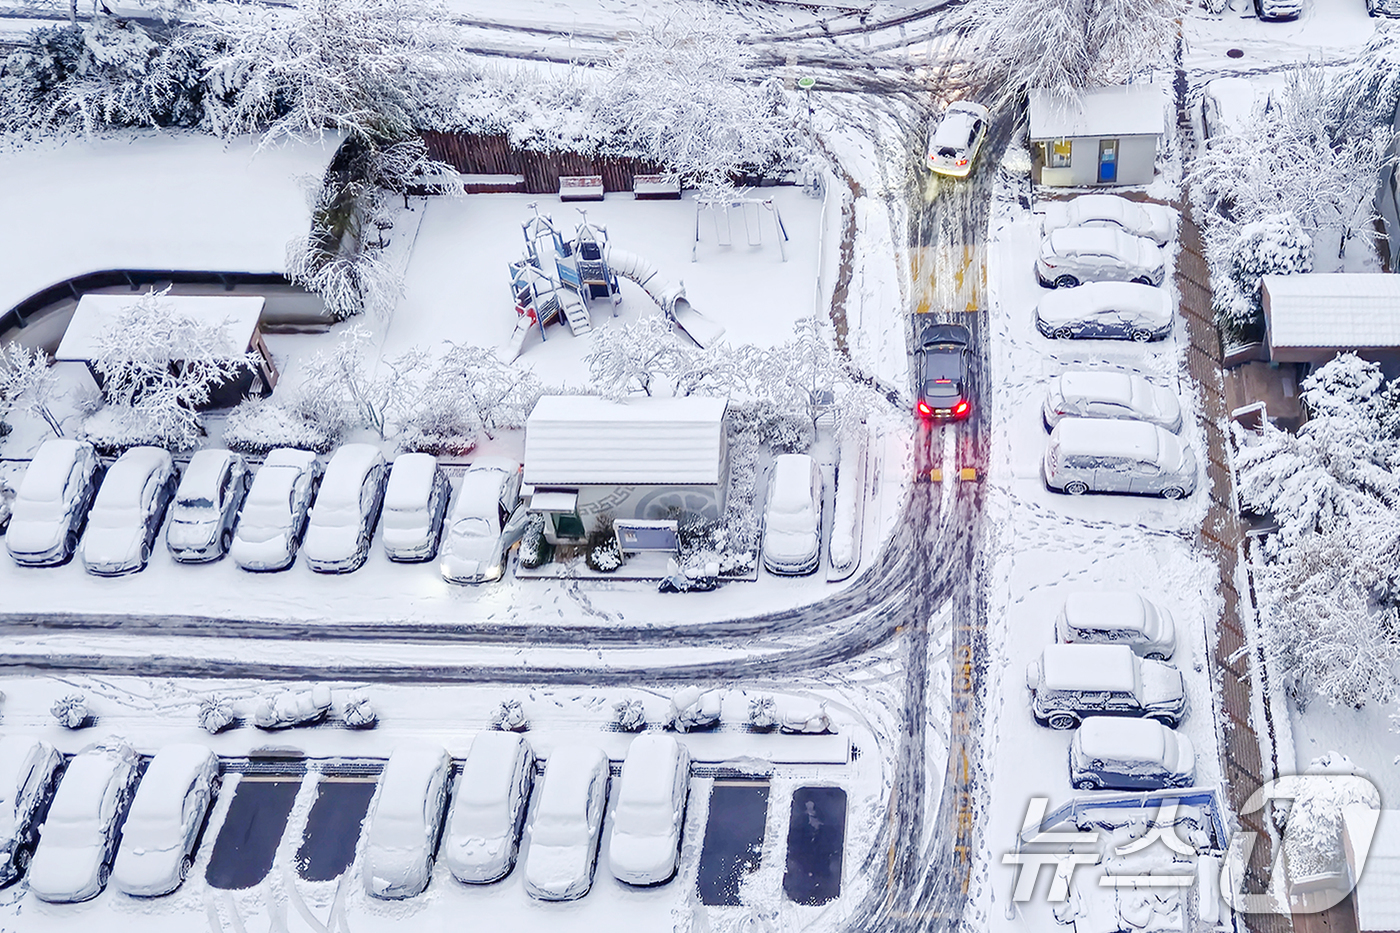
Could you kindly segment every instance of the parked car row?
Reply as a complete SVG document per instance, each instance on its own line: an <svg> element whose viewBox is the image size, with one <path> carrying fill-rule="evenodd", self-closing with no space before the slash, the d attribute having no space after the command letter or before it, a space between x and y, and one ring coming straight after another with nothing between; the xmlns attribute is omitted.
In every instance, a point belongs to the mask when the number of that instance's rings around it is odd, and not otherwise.
<svg viewBox="0 0 1400 933"><path fill-rule="evenodd" d="M158 896L175 890L187 875L219 782L218 760L210 750L198 745L174 745L163 748L142 771L141 758L124 742L114 739L88 746L66 763L50 743L38 738L11 735L0 741L0 883L8 884L27 874L29 889L40 899L52 902L82 901L101 893L110 879L118 889L135 896Z"/></svg>
<svg viewBox="0 0 1400 933"><path fill-rule="evenodd" d="M92 444L56 438L40 446L20 485L5 543L13 559L22 566L52 566L78 555L89 573L111 577L144 569L168 514L166 545L173 559L184 564L216 561L227 555L244 570L268 572L289 568L300 550L309 569L323 573L350 573L364 564L382 514L385 556L400 563L440 559L443 576L451 582L480 582L501 576L505 552L514 541L501 534L520 501L520 464L499 458L480 458L469 467L455 501L446 475L431 454L403 453L390 464L372 444L344 444L324 467L313 453L291 448L273 449L255 471L237 452L211 449L196 452L182 475L167 450L140 446L124 452L104 473Z"/></svg>
<svg viewBox="0 0 1400 933"><path fill-rule="evenodd" d="M1108 591L1070 593L1055 620L1056 641L1028 665L1026 677L1033 716L1039 724L1061 730L1076 729L1069 750L1070 783L1078 789L1131 790L1189 786L1194 778L1194 754L1190 741L1175 730L1188 711L1182 671L1166 661L1176 650L1175 626L1168 612L1137 592Z"/></svg>
<svg viewBox="0 0 1400 933"><path fill-rule="evenodd" d="M557 747L549 756L529 826L525 819L535 780L535 754L518 733L493 731L476 735L454 783L451 757L442 746L418 741L398 747L387 761L368 818L361 873L366 892L381 899L414 897L427 887L439 848L452 875L464 883L485 884L501 880L513 870L523 835L528 840L523 883L534 898L568 901L588 893L594 875L611 778L609 760L603 750L585 745ZM20 736L0 738L0 884L8 884L27 874L29 889L46 902L75 902L95 897L109 883L131 896L161 896L177 889L189 872L220 782L218 758L204 746L185 744L163 747L142 771L141 758L124 742L114 739L87 747L68 762L45 740ZM634 738L625 758L616 796L609 847L611 872L622 882L642 886L665 883L676 874L690 775L690 754L674 736L651 734Z"/></svg>

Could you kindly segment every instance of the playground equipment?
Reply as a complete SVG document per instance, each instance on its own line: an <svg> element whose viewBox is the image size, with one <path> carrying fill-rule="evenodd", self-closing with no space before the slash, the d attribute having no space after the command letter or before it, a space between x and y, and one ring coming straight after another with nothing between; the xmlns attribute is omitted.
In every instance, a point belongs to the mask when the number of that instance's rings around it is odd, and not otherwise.
<svg viewBox="0 0 1400 933"><path fill-rule="evenodd" d="M591 303L610 299L614 316L621 299L618 276L638 283L680 331L702 348L721 338L724 328L693 309L686 297L683 283L673 283L661 276L653 264L636 254L609 246L606 228L588 223L585 210L572 240L565 240L549 215L541 215L535 203L530 204L536 215L521 226L527 249L524 259L510 264L511 285L518 321L509 343L513 358L519 355L532 328L538 328L541 339L546 339L546 325L562 320L575 336L590 331L592 324Z"/></svg>
<svg viewBox="0 0 1400 933"><path fill-rule="evenodd" d="M701 197L696 199L695 237L692 247L692 261L696 261L696 250L701 239L701 216L707 214L712 218L716 243L722 247L734 246L735 227L740 225L748 247L762 247L764 214L772 218L782 261L787 261L785 244L789 239L778 207L771 198L727 197Z"/></svg>

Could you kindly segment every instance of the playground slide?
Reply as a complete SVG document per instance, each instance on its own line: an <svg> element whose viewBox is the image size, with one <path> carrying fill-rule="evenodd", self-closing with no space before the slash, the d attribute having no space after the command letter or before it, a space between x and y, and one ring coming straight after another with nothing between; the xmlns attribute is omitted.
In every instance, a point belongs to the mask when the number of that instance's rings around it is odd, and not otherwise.
<svg viewBox="0 0 1400 933"><path fill-rule="evenodd" d="M604 256L606 262L615 274L636 282L697 345L704 348L719 340L724 333L723 327L692 308L686 297L683 284L673 284L662 276L651 262L631 252L608 246Z"/></svg>

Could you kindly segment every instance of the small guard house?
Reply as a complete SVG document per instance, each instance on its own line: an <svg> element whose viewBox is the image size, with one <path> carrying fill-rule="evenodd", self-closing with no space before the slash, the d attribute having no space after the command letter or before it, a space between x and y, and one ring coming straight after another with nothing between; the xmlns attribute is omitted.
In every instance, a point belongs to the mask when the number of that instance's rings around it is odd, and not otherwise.
<svg viewBox="0 0 1400 933"><path fill-rule="evenodd" d="M222 325L226 344L222 349L231 357L251 351L260 357L258 366L245 368L241 375L214 388L207 408L231 407L247 396L267 396L277 384L278 372L263 340L259 324L265 300L262 296L190 295L166 295L160 299L161 306L173 319L179 317ZM96 358L102 337L138 298L128 294L89 293L82 296L55 354L56 362L77 362L85 364L94 381L100 386L101 378L92 361Z"/></svg>
<svg viewBox="0 0 1400 933"><path fill-rule="evenodd" d="M727 400L701 397L669 398L639 397L616 401L590 396L548 396L541 398L527 419L523 478L529 497L529 512L544 515L546 540L554 544L581 544L610 520L676 520L686 513L715 521L723 514L728 477L726 428Z"/></svg>
<svg viewBox="0 0 1400 933"><path fill-rule="evenodd" d="M1083 90L1076 95L1063 95L1044 89L1032 89L1029 100L1030 136L1040 183L1047 186L1130 186L1150 184L1154 177L1157 147L1165 126L1165 97L1161 88L1152 83Z"/></svg>

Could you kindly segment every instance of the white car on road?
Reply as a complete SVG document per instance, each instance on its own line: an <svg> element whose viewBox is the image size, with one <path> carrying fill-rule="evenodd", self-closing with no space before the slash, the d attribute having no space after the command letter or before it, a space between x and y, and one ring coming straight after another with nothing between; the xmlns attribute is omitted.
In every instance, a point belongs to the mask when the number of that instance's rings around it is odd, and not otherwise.
<svg viewBox="0 0 1400 933"><path fill-rule="evenodd" d="M47 566L63 563L73 555L97 485L98 461L94 446L85 442L57 438L46 441L34 455L11 505L11 517L6 534L6 546L15 562L23 566Z"/></svg>
<svg viewBox="0 0 1400 933"><path fill-rule="evenodd" d="M1074 287L1086 282L1135 282L1148 285L1160 285L1166 272L1162 250L1150 239L1126 234L1117 229L1105 228L1067 227L1055 230L1044 237L1035 267L1037 278L1042 286L1056 288Z"/></svg>
<svg viewBox="0 0 1400 933"><path fill-rule="evenodd" d="M820 557L823 481L820 469L812 457L804 454L786 454L775 457L765 509L762 548L763 565L772 573L786 575L806 575L817 569Z"/></svg>
<svg viewBox="0 0 1400 933"><path fill-rule="evenodd" d="M494 581L502 576L506 550L513 541L507 541L502 533L509 518L518 504L521 481L520 464L507 459L482 457L473 462L464 476L451 510L440 551L440 569L444 579L453 583L473 583Z"/></svg>
<svg viewBox="0 0 1400 933"><path fill-rule="evenodd" d="M1052 429L1064 417L1073 417L1095 419L1145 421L1175 433L1180 431L1182 423L1181 407L1177 395L1171 390L1153 385L1140 375L1114 371L1070 371L1051 379L1043 406L1043 420L1047 429Z"/></svg>
<svg viewBox="0 0 1400 933"><path fill-rule="evenodd" d="M218 785L219 760L209 748L196 744L176 744L163 747L152 759L141 780L122 831L122 839L111 879L117 889L133 896L158 896L172 892L183 882L193 862L196 845Z"/></svg>
<svg viewBox="0 0 1400 933"><path fill-rule="evenodd" d="M62 766L62 757L50 742L30 736L8 735L0 739L0 886L9 884L25 873L32 858L38 839L38 825L56 787Z"/></svg>
<svg viewBox="0 0 1400 933"><path fill-rule="evenodd" d="M1045 234L1066 227L1104 227L1115 228L1127 234L1151 239L1159 246L1165 246L1174 236L1176 228L1176 216L1174 211L1166 206L1149 202L1136 202L1115 195L1101 194L1084 194L1067 201L1048 202L1042 228Z"/></svg>
<svg viewBox="0 0 1400 933"><path fill-rule="evenodd" d="M1125 339L1140 342L1163 339L1171 333L1174 316L1174 307L1169 289L1128 282L1093 282L1071 290L1057 290L1043 293L1036 307L1035 322L1038 330L1047 337L1058 339L1086 338Z"/></svg>
<svg viewBox="0 0 1400 933"><path fill-rule="evenodd" d="M321 465L312 452L291 448L279 448L270 452L256 474L241 513L229 554L239 567L252 571L278 571L288 568L293 561L305 530L308 512L321 477Z"/></svg>
<svg viewBox="0 0 1400 933"><path fill-rule="evenodd" d="M927 160L930 170L939 174L962 178L970 174L975 159L986 136L989 117L988 107L969 101L957 101L947 107L929 138Z"/></svg>
<svg viewBox="0 0 1400 933"><path fill-rule="evenodd" d="M455 784L445 834L442 857L454 877L465 883L491 883L508 875L515 864L528 801L533 783L535 757L527 741L518 733L507 731L485 731L475 737Z"/></svg>
<svg viewBox="0 0 1400 933"><path fill-rule="evenodd" d="M690 780L690 756L688 750L672 736L657 733L638 736L630 746L623 763L609 845L609 862L612 873L618 880L635 885L653 885L668 881L676 872Z"/></svg>
<svg viewBox="0 0 1400 933"><path fill-rule="evenodd" d="M87 571L95 575L112 576L138 571L147 565L168 506L180 479L171 456L165 449L142 446L129 449L108 469L89 514L87 528L81 543L81 557Z"/></svg>
<svg viewBox="0 0 1400 933"><path fill-rule="evenodd" d="M544 900L570 900L583 896L591 888L598 852L610 777L608 756L595 746L560 745L548 758L537 805L526 833L528 842L524 868L524 888L533 897Z"/></svg>
<svg viewBox="0 0 1400 933"><path fill-rule="evenodd" d="M431 876L433 860L441 832L452 760L443 746L428 742L413 742L395 748L385 767L374 806L367 819L369 829L363 855L362 873L366 891L374 897L392 899L413 897L425 889Z"/></svg>
<svg viewBox="0 0 1400 933"><path fill-rule="evenodd" d="M385 492L382 519L382 540L386 556L392 561L411 562L431 560L436 555L451 494L450 482L433 455L425 453L403 453L394 459Z"/></svg>
<svg viewBox="0 0 1400 933"><path fill-rule="evenodd" d="M112 739L86 747L69 763L40 832L40 840L29 871L29 888L39 899L52 902L75 902L90 899L102 891L109 877L111 860L118 843L118 828L127 809L137 777L138 756L124 741Z"/></svg>
<svg viewBox="0 0 1400 933"><path fill-rule="evenodd" d="M196 452L185 469L170 509L170 519L166 533L167 547L175 561L190 563L218 560L226 554L231 544L238 515L252 481L252 476L242 455L223 449L204 449Z"/></svg>
<svg viewBox="0 0 1400 933"><path fill-rule="evenodd" d="M311 570L322 573L342 573L357 570L366 559L383 500L389 466L377 448L368 444L347 444L338 449L327 464L314 507L311 512L302 548L303 557Z"/></svg>

